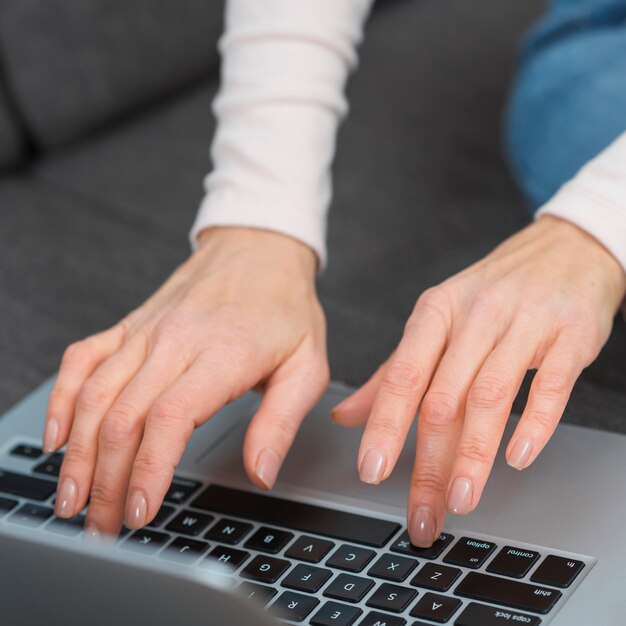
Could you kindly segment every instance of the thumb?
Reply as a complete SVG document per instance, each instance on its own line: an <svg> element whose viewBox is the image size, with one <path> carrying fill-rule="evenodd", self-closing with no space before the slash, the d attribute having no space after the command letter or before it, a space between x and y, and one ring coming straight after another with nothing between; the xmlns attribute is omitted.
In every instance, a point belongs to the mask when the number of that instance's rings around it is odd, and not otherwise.
<svg viewBox="0 0 626 626"><path fill-rule="evenodd" d="M317 350L312 346L302 345L292 356L273 373L266 383L263 399L248 428L244 443L244 466L251 481L260 488L271 490L286 455L304 418L317 403L327 388L329 380L329 371L325 352Z"/></svg>

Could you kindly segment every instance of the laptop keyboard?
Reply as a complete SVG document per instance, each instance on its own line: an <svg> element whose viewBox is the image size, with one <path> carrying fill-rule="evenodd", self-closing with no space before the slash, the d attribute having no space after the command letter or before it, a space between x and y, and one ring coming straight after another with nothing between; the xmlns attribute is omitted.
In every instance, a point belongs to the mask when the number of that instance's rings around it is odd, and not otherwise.
<svg viewBox="0 0 626 626"><path fill-rule="evenodd" d="M133 532L123 528L117 544L119 548L214 571L226 577L231 585L285 622L325 626L425 626L444 623L456 626L497 626L505 624L547 625L594 564L589 557L475 535L443 532L430 549L412 547L406 530L396 521L368 516L230 488L176 475L156 518L146 528ZM10 449L9 458L17 459L21 471L0 469L0 518L7 522L77 538L82 534L85 512L69 520L55 518L53 511L56 483L63 457L62 452L46 455L38 448L22 442Z"/></svg>

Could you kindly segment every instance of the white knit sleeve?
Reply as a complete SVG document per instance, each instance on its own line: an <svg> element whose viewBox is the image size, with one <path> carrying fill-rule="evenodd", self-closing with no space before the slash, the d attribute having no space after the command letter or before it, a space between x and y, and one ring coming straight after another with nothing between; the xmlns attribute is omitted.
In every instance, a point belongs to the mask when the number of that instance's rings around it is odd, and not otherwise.
<svg viewBox="0 0 626 626"><path fill-rule="evenodd" d="M537 217L548 214L568 220L591 234L611 252L626 271L626 132L600 154L589 162L546 203L537 213Z"/></svg>
<svg viewBox="0 0 626 626"><path fill-rule="evenodd" d="M326 216L331 196L331 163L333 158L338 124L347 109L343 90L349 71L356 63L355 49L361 39L363 25L373 0L228 0L226 12L226 30L219 44L222 57L221 86L213 106L218 125L211 149L213 169L205 180L206 192L190 235L194 246L200 230L217 225L239 225L272 230L287 234L309 245L317 254L322 269L326 261L325 236Z"/></svg>

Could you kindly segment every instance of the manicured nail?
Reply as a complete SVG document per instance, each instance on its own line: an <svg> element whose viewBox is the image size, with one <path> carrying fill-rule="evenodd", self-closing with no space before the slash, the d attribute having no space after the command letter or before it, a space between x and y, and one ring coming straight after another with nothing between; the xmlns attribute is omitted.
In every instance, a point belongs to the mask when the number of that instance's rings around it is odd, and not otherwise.
<svg viewBox="0 0 626 626"><path fill-rule="evenodd" d="M65 518L69 518L73 516L76 503L77 491L77 487L75 481L71 478L64 478L61 483L57 493L55 508L55 513L58 517Z"/></svg>
<svg viewBox="0 0 626 626"><path fill-rule="evenodd" d="M44 452L48 453L53 452L57 449L57 443L59 431L59 425L57 420L53 418L47 419L47 421L44 433L43 442L43 446Z"/></svg>
<svg viewBox="0 0 626 626"><path fill-rule="evenodd" d="M95 526L91 525L85 528L83 537L85 541L92 543L98 544L102 544L102 535Z"/></svg>
<svg viewBox="0 0 626 626"><path fill-rule="evenodd" d="M527 467L531 457L533 448L531 441L521 437L514 445L508 457L507 461L510 466L518 470L522 470Z"/></svg>
<svg viewBox="0 0 626 626"><path fill-rule="evenodd" d="M469 479L462 477L456 478L451 487L449 492L447 502L449 510L453 513L463 515L468 513L471 508L473 493L473 484Z"/></svg>
<svg viewBox="0 0 626 626"><path fill-rule="evenodd" d="M411 538L411 542L416 546L426 548L431 547L435 539L436 523L435 517L433 511L427 506L421 506L414 511L411 516L409 526L409 534Z"/></svg>
<svg viewBox="0 0 626 626"><path fill-rule="evenodd" d="M385 467L385 457L382 451L377 448L373 447L368 449L361 463L359 470L359 476L361 481L366 483L375 485L379 484L382 480Z"/></svg>
<svg viewBox="0 0 626 626"><path fill-rule="evenodd" d="M140 492L134 492L128 499L125 517L125 522L127 527L133 529L138 529L145 526L147 514L147 502L145 497Z"/></svg>
<svg viewBox="0 0 626 626"><path fill-rule="evenodd" d="M269 448L265 448L260 453L258 457L255 469L256 476L267 489L271 489L274 485L281 465L281 461L276 452Z"/></svg>

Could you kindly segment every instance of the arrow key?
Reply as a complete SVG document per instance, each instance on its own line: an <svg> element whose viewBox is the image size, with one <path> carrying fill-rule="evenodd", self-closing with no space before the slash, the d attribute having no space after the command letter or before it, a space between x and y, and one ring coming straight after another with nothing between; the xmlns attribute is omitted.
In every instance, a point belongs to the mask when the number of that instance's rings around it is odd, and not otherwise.
<svg viewBox="0 0 626 626"><path fill-rule="evenodd" d="M431 620L435 622L442 623L447 622L462 604L460 600L432 593L426 593L421 599L413 608L410 613L411 616Z"/></svg>

